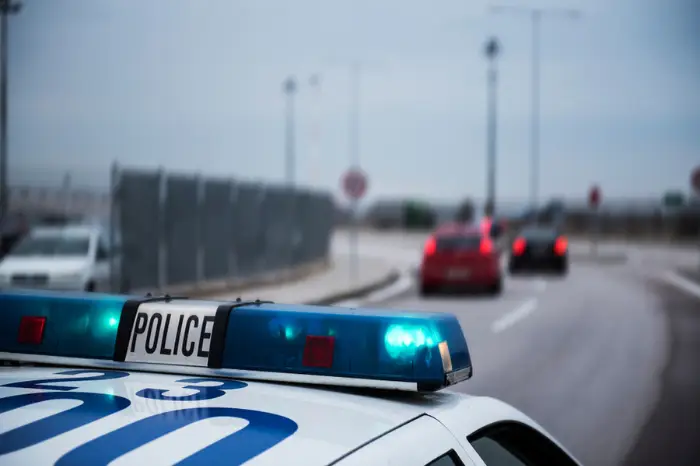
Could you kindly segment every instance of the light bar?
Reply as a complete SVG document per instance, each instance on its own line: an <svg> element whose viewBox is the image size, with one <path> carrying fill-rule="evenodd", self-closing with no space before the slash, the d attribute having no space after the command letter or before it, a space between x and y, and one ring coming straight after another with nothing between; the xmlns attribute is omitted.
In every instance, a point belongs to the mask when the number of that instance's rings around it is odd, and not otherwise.
<svg viewBox="0 0 700 466"><path fill-rule="evenodd" d="M133 297L81 293L25 292L0 292L0 359L7 360L178 373L220 375L238 378L425 391L436 391L471 377L472 370L469 350L459 322L450 314L351 309L320 306L287 305L264 302L217 302L165 297Z"/></svg>
<svg viewBox="0 0 700 466"><path fill-rule="evenodd" d="M118 296L78 293L54 293L37 291L25 292L21 291L13 292L3 291L0 295L0 351L14 353L40 354L65 357L75 357L97 359L109 359L113 357L115 339L123 306L128 298ZM44 317L41 344L23 343L18 333L20 328L26 332L29 319Z"/></svg>

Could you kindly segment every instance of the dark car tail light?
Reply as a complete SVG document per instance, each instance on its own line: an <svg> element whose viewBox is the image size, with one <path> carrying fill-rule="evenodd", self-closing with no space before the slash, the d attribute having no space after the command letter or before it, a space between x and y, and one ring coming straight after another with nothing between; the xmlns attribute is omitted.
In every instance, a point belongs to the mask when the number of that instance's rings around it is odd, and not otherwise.
<svg viewBox="0 0 700 466"><path fill-rule="evenodd" d="M526 243L525 239L521 237L517 238L516 238L513 244L512 249L514 255L521 255L525 252Z"/></svg>
<svg viewBox="0 0 700 466"><path fill-rule="evenodd" d="M486 255L491 254L493 250L493 244L491 240L487 238L483 238L481 241L479 250L481 254Z"/></svg>
<svg viewBox="0 0 700 466"><path fill-rule="evenodd" d="M436 252L437 244L435 237L430 236L426 242L424 246L424 256L430 256L434 254Z"/></svg>
<svg viewBox="0 0 700 466"><path fill-rule="evenodd" d="M563 255L566 253L568 244L566 237L561 236L556 239L554 247L554 250L557 255Z"/></svg>

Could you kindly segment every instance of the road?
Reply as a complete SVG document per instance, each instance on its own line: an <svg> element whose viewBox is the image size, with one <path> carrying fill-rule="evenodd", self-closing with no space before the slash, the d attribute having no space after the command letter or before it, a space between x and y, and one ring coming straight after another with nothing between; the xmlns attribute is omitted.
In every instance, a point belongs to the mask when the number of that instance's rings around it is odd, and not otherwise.
<svg viewBox="0 0 700 466"><path fill-rule="evenodd" d="M678 337L670 328L679 298L684 300L684 309L700 323L700 294L693 296L669 285L660 288L658 277L671 267L698 265L698 252L618 244L610 247L629 256L627 263L605 264L573 262L567 278L545 277L507 278L503 295L497 298L476 295L446 296L424 299L418 296L414 285L397 295L374 303L388 308L450 312L458 317L467 336L474 366L474 378L454 388L470 394L493 396L508 402L531 416L560 440L585 464L603 466L621 465L628 458L635 458L634 464L660 464L666 450L674 449L675 458L687 457L698 442L683 434L699 432L698 417L683 416L683 407L672 401L680 396L670 386L668 368L673 344ZM397 236L364 234L359 252L371 255L384 254L405 265L417 265L423 236L417 235ZM700 371L700 352L689 355L674 370L692 378ZM687 421L677 436L661 435L673 424L673 418ZM584 250L587 245L574 243L571 250ZM691 400L700 399L699 388ZM660 411L663 421L655 421ZM694 335L700 341L700 330Z"/></svg>

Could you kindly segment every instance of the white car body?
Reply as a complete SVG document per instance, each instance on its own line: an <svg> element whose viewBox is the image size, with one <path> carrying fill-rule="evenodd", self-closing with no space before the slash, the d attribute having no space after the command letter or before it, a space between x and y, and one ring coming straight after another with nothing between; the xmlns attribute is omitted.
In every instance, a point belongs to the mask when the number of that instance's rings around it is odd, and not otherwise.
<svg viewBox="0 0 700 466"><path fill-rule="evenodd" d="M98 226L71 225L58 227L38 227L29 232L27 238L55 237L72 238L87 238L89 242L87 254L71 256L51 255L13 255L11 251L0 263L0 288L41 288L45 289L79 291L89 290L94 291L111 291L112 283L112 270L119 270L119 264L111 264L111 261L120 260L118 255L111 256L109 239L104 230Z"/></svg>
<svg viewBox="0 0 700 466"><path fill-rule="evenodd" d="M70 375L56 375L66 367L0 367L0 463L4 465L93 464L174 464L187 459L186 464L305 465L369 466L374 465L424 466L429 465L487 465L467 437L485 427L504 421L511 421L525 429L532 429L564 451L537 423L510 406L490 398L469 396L445 391L426 395L413 393L369 392L224 379L188 380L192 377L138 372L120 372L122 378L100 379L105 370L78 369ZM52 431L51 424L69 423L103 407L96 402L90 407L87 398L80 412L81 398L94 397L101 400L129 400L127 408L73 428ZM213 457L212 447L216 443L230 453ZM239 385L216 393L222 383ZM453 462L433 461L450 453ZM297 429L286 437L284 431L295 423ZM255 416L271 416L271 420L256 420ZM40 386L34 381L45 380ZM170 400L163 397L186 399Z"/></svg>
<svg viewBox="0 0 700 466"><path fill-rule="evenodd" d="M5 465L205 465L307 465L497 466L519 464L531 466L579 466L578 462L536 423L512 407L493 399L469 396L443 390L472 377L472 361L460 323L455 315L271 303L266 301L200 301L168 296L128 296L73 293L13 291L0 293L0 464Z"/></svg>

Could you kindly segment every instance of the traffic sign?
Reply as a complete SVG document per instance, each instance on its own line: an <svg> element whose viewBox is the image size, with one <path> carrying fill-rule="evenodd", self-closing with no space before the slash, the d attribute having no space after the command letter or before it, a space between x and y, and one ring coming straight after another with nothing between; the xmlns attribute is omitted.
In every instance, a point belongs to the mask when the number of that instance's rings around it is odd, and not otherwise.
<svg viewBox="0 0 700 466"><path fill-rule="evenodd" d="M670 191L664 194L663 201L663 205L668 208L677 208L682 207L685 203L685 197L682 192L674 191Z"/></svg>
<svg viewBox="0 0 700 466"><path fill-rule="evenodd" d="M600 188L596 185L592 186L589 192L589 196L588 203L589 201L589 206L593 208L597 208L599 206L601 199L601 192Z"/></svg>
<svg viewBox="0 0 700 466"><path fill-rule="evenodd" d="M365 174L358 169L350 169L343 175L342 184L345 195L349 198L355 200L359 200L365 195L367 188L367 178Z"/></svg>
<svg viewBox="0 0 700 466"><path fill-rule="evenodd" d="M691 178L691 185L693 189L696 193L700 195L700 167L696 167L692 173Z"/></svg>

